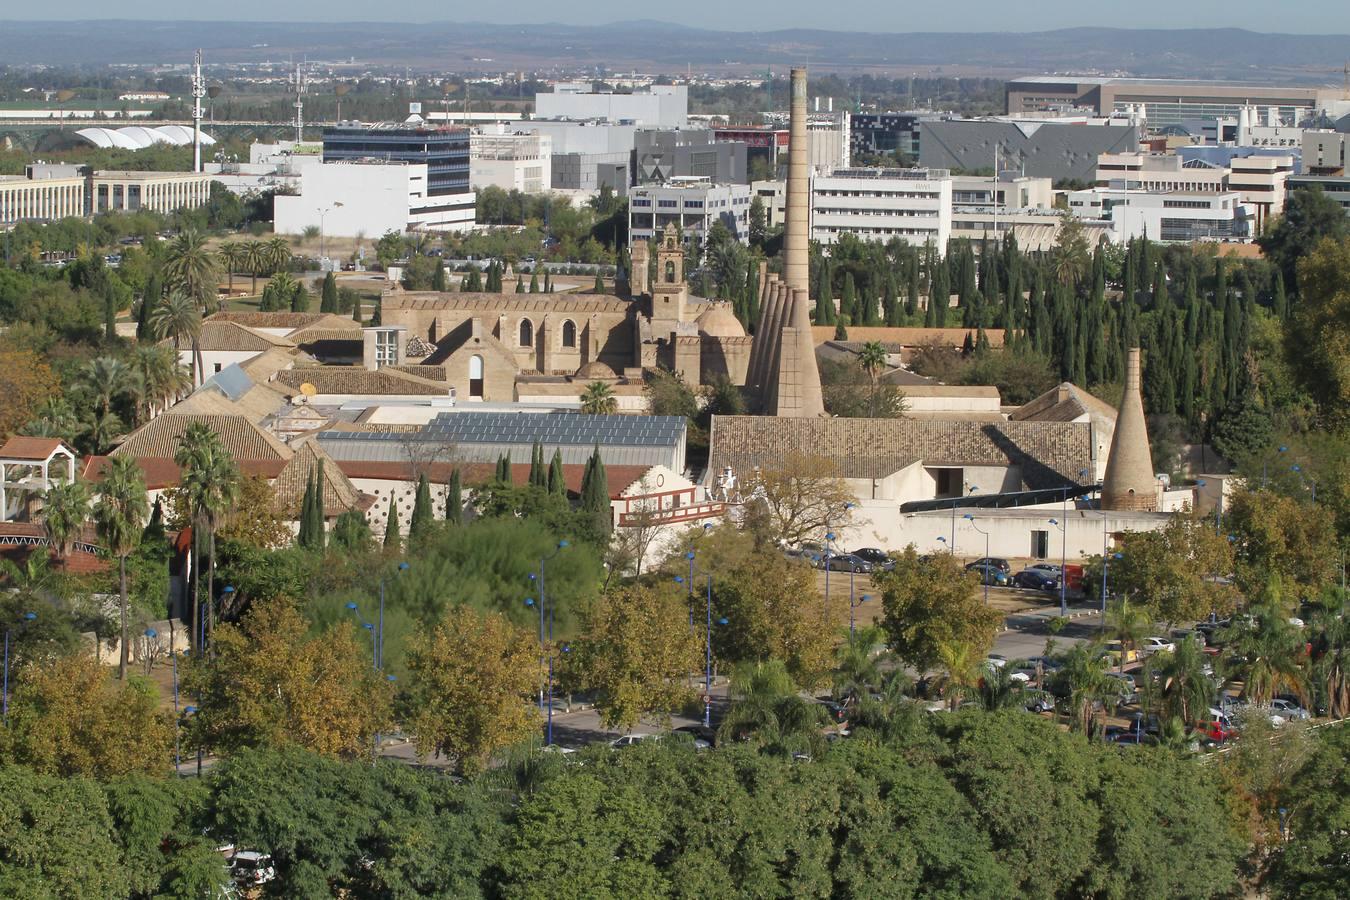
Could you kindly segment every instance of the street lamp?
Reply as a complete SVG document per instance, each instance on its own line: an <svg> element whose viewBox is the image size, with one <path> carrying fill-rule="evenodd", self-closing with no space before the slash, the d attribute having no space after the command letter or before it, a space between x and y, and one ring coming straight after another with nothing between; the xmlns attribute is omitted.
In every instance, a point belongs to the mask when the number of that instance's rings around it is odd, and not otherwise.
<svg viewBox="0 0 1350 900"><path fill-rule="evenodd" d="M1106 623L1106 611L1108 591L1107 590L1107 583L1109 571L1109 564L1111 559L1121 560L1124 555L1120 552L1115 552L1110 554L1103 554L1103 561L1102 587L1101 604L1102 628L1105 631Z"/></svg>
<svg viewBox="0 0 1350 900"><path fill-rule="evenodd" d="M1291 467L1291 471L1299 475L1300 481L1311 489L1311 503L1316 504L1316 482L1311 478L1304 478L1302 474L1302 468L1300 464L1295 464Z"/></svg>
<svg viewBox="0 0 1350 900"><path fill-rule="evenodd" d="M705 578L705 595L706 599L705 612L705 678L704 711L703 723L705 728L710 728L711 696L711 631L713 622L712 615L712 574L702 571L697 572ZM691 575L688 585L690 589L689 597L692 597L692 582L694 570L691 559ZM718 619L718 625L727 625L727 619L723 617ZM681 576L676 576L675 581L683 584L686 580Z"/></svg>
<svg viewBox="0 0 1350 900"><path fill-rule="evenodd" d="M385 594L387 576L382 573L379 586L379 603L377 637L375 651L375 667L380 670L383 666ZM400 575L410 567L406 561L401 561L397 567L396 574Z"/></svg>
<svg viewBox="0 0 1350 900"><path fill-rule="evenodd" d="M855 637L855 617L854 612L855 608L870 600L870 595L864 594L854 603L852 596L850 598L850 643Z"/></svg>
<svg viewBox="0 0 1350 900"><path fill-rule="evenodd" d="M982 580L984 587L984 602L987 606L989 602L989 574L990 534L979 527L976 523L975 517L971 514L965 514L964 518L970 522L972 528L986 537L986 547L985 560L982 571Z"/></svg>
<svg viewBox="0 0 1350 900"><path fill-rule="evenodd" d="M11 629L7 628L5 632L4 641L3 686L3 719L7 724L8 696L9 670ZM23 614L20 626L24 626L37 618L36 613L30 611Z"/></svg>
<svg viewBox="0 0 1350 900"><path fill-rule="evenodd" d="M539 637L541 656L541 676L547 663L547 691L549 704L547 714L546 746L551 744L553 711L552 706L552 654L545 650L545 621L547 617L547 638L551 642L553 617L551 608L547 609L546 582L546 564L571 545L567 540L559 540L551 554L541 558L538 577L532 574L528 577L538 585L539 599L537 605L532 598L526 598L525 605L530 606L537 606L539 613ZM540 696L541 707L544 701L545 690L541 685Z"/></svg>
<svg viewBox="0 0 1350 900"><path fill-rule="evenodd" d="M1066 570L1067 552L1067 521L1062 523L1052 518L1048 523L1056 526L1062 532L1062 550L1060 576L1061 588L1061 597L1060 612L1061 618L1067 614L1067 574Z"/></svg>
<svg viewBox="0 0 1350 900"><path fill-rule="evenodd" d="M324 220L327 213L345 205L340 201L335 201L331 206L326 209L320 211L320 238L321 242L320 255L321 260L326 257L325 250L325 243Z"/></svg>
<svg viewBox="0 0 1350 900"><path fill-rule="evenodd" d="M1263 458L1263 471L1262 488L1265 489L1267 482L1267 460ZM1287 452L1288 446L1282 445L1277 448L1278 454L1283 454Z"/></svg>
<svg viewBox="0 0 1350 900"><path fill-rule="evenodd" d="M147 628L143 633L146 640L145 664L146 676L150 674L152 655L150 641L157 637L157 633L155 629L151 628Z"/></svg>
<svg viewBox="0 0 1350 900"><path fill-rule="evenodd" d="M949 549L955 556L956 540L956 511L959 500L952 500L951 513L951 536ZM980 491L978 487L966 485L965 488L972 496Z"/></svg>

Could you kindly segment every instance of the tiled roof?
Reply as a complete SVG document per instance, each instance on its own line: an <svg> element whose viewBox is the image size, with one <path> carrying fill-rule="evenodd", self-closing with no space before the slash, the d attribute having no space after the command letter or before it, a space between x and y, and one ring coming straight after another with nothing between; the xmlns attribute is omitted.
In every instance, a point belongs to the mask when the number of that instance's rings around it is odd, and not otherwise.
<svg viewBox="0 0 1350 900"><path fill-rule="evenodd" d="M291 341L253 330L233 322L208 319L202 323L201 332L198 342L201 351L253 351L261 353L277 347L286 348L295 346Z"/></svg>
<svg viewBox="0 0 1350 900"><path fill-rule="evenodd" d="M313 471L321 459L324 464L323 504L325 517L334 517L348 510L361 506L362 497L339 467L318 445L312 438L293 443L294 455L277 477L273 485L276 507L292 515L298 514Z"/></svg>
<svg viewBox="0 0 1350 900"><path fill-rule="evenodd" d="M292 454L291 450L243 414L206 414L179 411L180 405L151 420L126 438L111 454L115 456L154 457L172 460L178 447L180 438L192 422L201 422L219 435L223 446L241 466L245 460L288 460Z"/></svg>
<svg viewBox="0 0 1350 900"><path fill-rule="evenodd" d="M399 290L384 293L382 300L382 310L467 310L496 313L565 313L626 312L632 304L629 300L606 294L521 294L408 292Z"/></svg>
<svg viewBox="0 0 1350 900"><path fill-rule="evenodd" d="M1055 422L1070 422L1087 413L1093 414L1114 421L1118 412L1108 404L1070 382L1063 382L1015 410L1009 418L1014 421Z"/></svg>
<svg viewBox="0 0 1350 900"><path fill-rule="evenodd" d="M709 471L719 471L728 464L741 478L757 467L774 467L801 453L820 455L834 461L842 478L881 479L917 462L940 467L989 466L996 467L1019 466L1025 486L1032 489L1054 487L1076 482L1077 472L1092 468L1091 426L1085 423L1021 422L992 423L933 419L789 418L715 415L712 426Z"/></svg>
<svg viewBox="0 0 1350 900"><path fill-rule="evenodd" d="M207 322L233 322L249 328L261 328L294 330L319 325L326 327L344 327L330 320L347 321L353 329L361 329L360 325L353 320L330 313L300 313L279 311L277 312L221 312L208 317Z"/></svg>
<svg viewBox="0 0 1350 900"><path fill-rule="evenodd" d="M136 457L135 461L142 471L147 490L161 490L172 487L179 482L181 471L173 458L149 457ZM237 462L242 475L260 477L270 480L277 477L285 466L285 461L281 459L263 460L244 459ZM91 456L84 460L80 478L88 481L97 482L102 480L103 472L109 460L109 456Z"/></svg>
<svg viewBox="0 0 1350 900"><path fill-rule="evenodd" d="M37 462L45 461L64 444L60 439L16 435L9 438L0 449L0 458L22 460L31 460Z"/></svg>
<svg viewBox="0 0 1350 900"><path fill-rule="evenodd" d="M449 390L447 384L384 368L371 371L360 366L322 366L300 369L285 370L277 373L276 382L296 390L304 383L313 384L319 394L334 395L413 395L446 396Z"/></svg>
<svg viewBox="0 0 1350 900"><path fill-rule="evenodd" d="M398 366L385 366L385 370L414 376L433 381L448 381L448 371L444 366L436 365L427 365L411 364Z"/></svg>
<svg viewBox="0 0 1350 900"><path fill-rule="evenodd" d="M293 349L274 348L238 364L256 385L267 382L278 372L313 360L305 354Z"/></svg>
<svg viewBox="0 0 1350 900"><path fill-rule="evenodd" d="M299 346L303 346L327 342L362 343L364 339L364 331L351 329L339 329L328 327L309 327L289 333L288 340Z"/></svg>

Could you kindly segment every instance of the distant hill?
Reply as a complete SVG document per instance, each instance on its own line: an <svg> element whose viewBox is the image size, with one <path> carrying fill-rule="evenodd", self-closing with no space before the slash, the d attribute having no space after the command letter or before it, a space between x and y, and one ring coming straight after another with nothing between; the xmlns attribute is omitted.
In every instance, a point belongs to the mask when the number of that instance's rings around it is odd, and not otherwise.
<svg viewBox="0 0 1350 900"><path fill-rule="evenodd" d="M761 71L802 62L819 71L1009 75L1064 72L1302 83L1339 83L1350 36L1261 34L1237 29L1149 30L1085 28L1029 33L930 33L896 34L795 29L759 32L731 32L644 21L582 27L551 24L536 25L340 23L230 23L117 21L0 22L5 38L4 62L13 65L56 65L188 62L194 47L204 47L209 62L234 63L311 59L467 71L593 67L647 71Z"/></svg>

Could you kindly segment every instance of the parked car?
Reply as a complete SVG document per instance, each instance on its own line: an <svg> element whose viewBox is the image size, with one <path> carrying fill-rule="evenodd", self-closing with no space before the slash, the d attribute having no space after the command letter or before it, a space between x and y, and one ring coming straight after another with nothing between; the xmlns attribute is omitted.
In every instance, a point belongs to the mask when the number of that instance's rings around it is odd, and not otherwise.
<svg viewBox="0 0 1350 900"><path fill-rule="evenodd" d="M1060 586L1058 578L1040 570L1034 569L1026 569L1013 576L1012 584L1017 587L1048 592L1057 592Z"/></svg>
<svg viewBox="0 0 1350 900"><path fill-rule="evenodd" d="M1060 574L1061 568L1058 564L1044 563L1036 563L1028 566L1028 569L1045 572L1057 577Z"/></svg>
<svg viewBox="0 0 1350 900"><path fill-rule="evenodd" d="M804 542L797 547L786 552L789 556L799 558L817 567L822 565L826 549L820 544L813 542Z"/></svg>
<svg viewBox="0 0 1350 900"><path fill-rule="evenodd" d="M847 708L841 704L830 700L821 701L821 705L825 708L826 714L830 722L835 725L847 725L849 718L849 712Z"/></svg>
<svg viewBox="0 0 1350 900"><path fill-rule="evenodd" d="M1033 713L1053 712L1055 708L1054 698L1048 691L1030 689L1022 691L1022 701L1024 709Z"/></svg>
<svg viewBox="0 0 1350 900"><path fill-rule="evenodd" d="M992 565L971 563L965 567L966 571L976 574L982 585L1006 586L1009 580L1008 575L1003 571Z"/></svg>
<svg viewBox="0 0 1350 900"><path fill-rule="evenodd" d="M893 570L896 562L884 551L878 548L867 547L854 550L851 555L862 559L871 564L873 568L885 571Z"/></svg>
<svg viewBox="0 0 1350 900"><path fill-rule="evenodd" d="M1103 646L1106 655L1113 665L1118 666L1138 661L1138 652L1134 648L1126 649L1120 640L1108 640Z"/></svg>
<svg viewBox="0 0 1350 900"><path fill-rule="evenodd" d="M238 884L245 887L262 885L276 879L276 872L270 855L256 851L243 850L234 852L227 863L231 878Z"/></svg>
<svg viewBox="0 0 1350 900"><path fill-rule="evenodd" d="M828 554L822 558L820 566L831 571L851 572L861 574L870 574L873 568L872 564L861 558L850 554Z"/></svg>
<svg viewBox="0 0 1350 900"><path fill-rule="evenodd" d="M1222 744L1238 736L1237 730L1230 724L1216 720L1211 720L1198 724L1195 729L1195 733L1204 741L1213 744Z"/></svg>
<svg viewBox="0 0 1350 900"><path fill-rule="evenodd" d="M716 745L717 734L715 729L698 724L681 726L673 729L672 734L691 737L697 750L707 749Z"/></svg>
<svg viewBox="0 0 1350 900"><path fill-rule="evenodd" d="M989 566L997 569L1007 575L1011 575L1011 566L1008 560L1003 558L985 557L976 560L966 566L968 569L982 566Z"/></svg>
<svg viewBox="0 0 1350 900"><path fill-rule="evenodd" d="M1139 643L1139 651L1142 656L1148 656L1158 652L1175 652L1176 646L1172 641L1166 638L1154 636L1142 639Z"/></svg>
<svg viewBox="0 0 1350 900"><path fill-rule="evenodd" d="M1205 633L1197 627L1193 629L1174 629L1170 631L1169 635L1174 643L1179 644L1187 640L1196 640L1202 649L1206 647L1208 643Z"/></svg>
<svg viewBox="0 0 1350 900"><path fill-rule="evenodd" d="M1277 698L1271 701L1270 708L1273 716L1278 716L1286 721L1305 720L1310 718L1310 713L1293 699L1283 698Z"/></svg>
<svg viewBox="0 0 1350 900"><path fill-rule="evenodd" d="M657 734L641 733L635 733L622 736L610 742L609 746L614 749L632 746L651 740L659 740L661 736Z"/></svg>
<svg viewBox="0 0 1350 900"><path fill-rule="evenodd" d="M1123 698L1128 700L1134 697L1137 693L1137 684L1135 679L1131 674L1115 672L1106 672L1106 676L1121 683L1122 687L1121 693Z"/></svg>

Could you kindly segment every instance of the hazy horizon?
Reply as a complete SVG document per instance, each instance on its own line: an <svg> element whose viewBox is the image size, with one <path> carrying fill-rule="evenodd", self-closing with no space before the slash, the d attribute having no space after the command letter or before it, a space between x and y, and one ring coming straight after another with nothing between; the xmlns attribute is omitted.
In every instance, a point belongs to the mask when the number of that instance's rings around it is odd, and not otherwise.
<svg viewBox="0 0 1350 900"><path fill-rule="evenodd" d="M105 0L69 0L61 6L62 18L53 19L48 8L37 5L0 13L0 21L48 22L114 20L159 22L304 23L377 22L416 24L468 23L502 25L601 25L638 20L650 20L711 30L761 31L797 28L846 32L1037 32L1079 27L1176 30L1231 27L1266 33L1323 35L1350 32L1350 4L1342 0L1301 0L1294 4L1272 3L1268 0L1194 0L1186 5L1154 0L1138 0L1130 5L1128 21L1121 21L1119 4L1092 0L1038 0L1033 4L1009 4L1001 0L968 0L960 5L909 11L884 0L857 0L842 20L837 10L801 0L782 0L771 20L758 8L729 6L717 0L685 0L679 7L680 21L656 11L610 0L578 0L566 8L545 0L518 0L486 17L482 6L432 0L405 0L397 6L379 9L377 18L368 3L355 0L296 0L282 5L270 0L236 0L228 7L232 15L222 16L220 7L186 8L177 0L137 0L132 9L118 7L114 16Z"/></svg>

